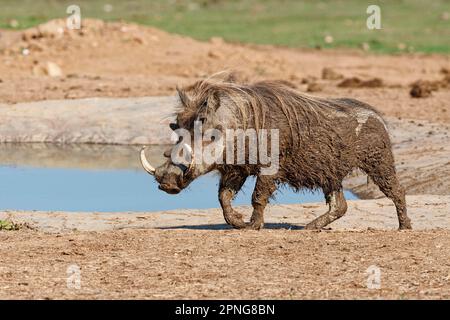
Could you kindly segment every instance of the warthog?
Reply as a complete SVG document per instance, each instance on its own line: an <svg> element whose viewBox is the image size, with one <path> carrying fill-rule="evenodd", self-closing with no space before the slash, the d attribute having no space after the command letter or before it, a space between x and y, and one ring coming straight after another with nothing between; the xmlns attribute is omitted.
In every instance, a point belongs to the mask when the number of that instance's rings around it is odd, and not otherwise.
<svg viewBox="0 0 450 320"><path fill-rule="evenodd" d="M170 124L171 130L184 129L194 136L195 124L202 123L202 133L215 128L226 137L228 129L253 129L257 132L276 129L278 133L278 150L270 143L271 152L278 151L278 170L270 174L262 174L262 170L267 167L267 163L250 162L249 148L245 149L245 163L237 163L223 160L231 147L237 153L236 145L223 144L223 153L213 162L197 161L196 149L189 146L196 141L183 141L183 152L188 155L189 162L173 161L174 152L179 143L163 154L170 159L156 169L146 160L144 147L141 151L141 162L146 171L155 176L160 189L172 194L178 193L198 177L214 170L220 172L219 199L226 222L236 228L260 229L264 223L263 212L271 196L280 185L288 185L298 191L304 188L323 191L329 208L327 212L306 225L305 229L320 229L344 215L348 211L342 184L343 179L357 167L365 172L388 198L392 200L396 207L400 229L411 229L410 220L407 215L404 190L398 182L389 135L384 120L372 106L356 100L347 98L335 99L326 99L310 96L299 92L284 81L266 81L249 84L238 83L230 77L212 77L178 90L180 107L176 114L176 123ZM231 202L249 176L256 176L256 183L252 196L253 212L249 223L245 223L242 215L233 209ZM202 147L206 147L218 140L201 141ZM267 139L275 139L271 133Z"/></svg>

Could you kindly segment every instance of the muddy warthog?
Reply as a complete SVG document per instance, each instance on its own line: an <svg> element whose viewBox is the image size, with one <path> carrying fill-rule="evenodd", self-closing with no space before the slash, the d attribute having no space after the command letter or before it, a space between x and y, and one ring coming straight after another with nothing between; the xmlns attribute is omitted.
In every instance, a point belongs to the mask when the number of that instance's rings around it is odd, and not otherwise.
<svg viewBox="0 0 450 320"><path fill-rule="evenodd" d="M175 123L169 125L174 131L182 129L192 135L180 137L180 142L164 154L168 159L166 163L155 169L146 159L144 147L141 152L141 161L145 170L156 177L160 189L172 194L178 193L198 177L214 170L220 172L219 199L226 222L236 228L260 229L264 223L263 212L270 198L279 185L287 184L296 190L306 189L322 189L329 208L327 212L306 225L305 229L320 229L344 215L347 209L342 186L343 179L357 167L365 172L388 198L392 200L396 207L400 229L412 229L407 214L404 191L397 180L390 139L385 123L379 113L369 105L353 99L325 99L306 95L295 90L284 81L267 81L250 84L241 84L228 77L212 77L182 89L178 89L180 104ZM262 175L262 170L267 168L267 162L253 161L249 147L244 150L245 162L236 161L234 155L239 153L237 144L223 143L224 139L203 139L199 146L205 148L218 141L223 145L222 151L213 162L204 160L198 161L199 155L195 146L195 128L200 123L202 135L212 128L224 135L227 142L234 141L228 137L230 129L254 130L259 141L263 130L271 130L266 140L278 142L265 144L271 153L277 155L277 171ZM256 185L252 195L253 214L249 223L243 222L243 216L232 208L231 202L243 185L247 177L256 175ZM172 160L174 155L180 153L174 149L181 145L186 162ZM252 142L249 136L244 136L244 141ZM231 149L233 157L225 159Z"/></svg>

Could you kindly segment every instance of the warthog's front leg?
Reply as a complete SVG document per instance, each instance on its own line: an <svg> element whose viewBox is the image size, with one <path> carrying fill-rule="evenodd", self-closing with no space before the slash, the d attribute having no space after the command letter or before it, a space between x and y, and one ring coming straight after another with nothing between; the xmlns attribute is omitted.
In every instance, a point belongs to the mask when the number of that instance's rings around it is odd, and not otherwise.
<svg viewBox="0 0 450 320"><path fill-rule="evenodd" d="M255 188L252 195L252 199L253 213L251 217L251 221L245 226L248 228L257 230L261 229L264 225L264 210L271 196L276 189L276 184L274 180L268 176L258 176L256 183Z"/></svg>
<svg viewBox="0 0 450 320"><path fill-rule="evenodd" d="M236 211L232 207L231 202L235 196L242 187L247 177L248 176L233 172L229 172L222 175L219 188L219 201L222 208L225 221L230 225L235 228L244 228L246 225L243 219L243 215Z"/></svg>

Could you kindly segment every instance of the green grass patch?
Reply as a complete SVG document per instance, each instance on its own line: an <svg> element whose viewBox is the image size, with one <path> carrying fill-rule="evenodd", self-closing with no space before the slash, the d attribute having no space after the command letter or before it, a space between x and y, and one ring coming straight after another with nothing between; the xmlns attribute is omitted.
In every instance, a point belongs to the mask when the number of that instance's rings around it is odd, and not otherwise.
<svg viewBox="0 0 450 320"><path fill-rule="evenodd" d="M21 229L24 226L21 224L17 224L9 220L0 220L0 231L4 230L7 231L12 231Z"/></svg>
<svg viewBox="0 0 450 320"><path fill-rule="evenodd" d="M81 7L82 17L92 17L111 21L124 20L157 27L171 32L186 35L203 41L218 35L229 41L249 43L279 45L292 47L359 48L366 42L373 52L391 53L408 51L432 53L450 53L450 20L444 17L450 13L450 1L446 0L425 1L421 0L376 0L368 2L357 0L303 0L248 0L244 1L228 0L155 0L151 1L139 0L130 1L108 0L104 1L90 0L65 1L61 0L0 0L0 27L11 28L10 21L14 19L19 22L18 28L26 28L54 18L67 17L66 10L68 5L76 3ZM369 4L377 4L381 8L382 30L368 30L366 26L366 9ZM333 37L333 43L325 43L325 36Z"/></svg>

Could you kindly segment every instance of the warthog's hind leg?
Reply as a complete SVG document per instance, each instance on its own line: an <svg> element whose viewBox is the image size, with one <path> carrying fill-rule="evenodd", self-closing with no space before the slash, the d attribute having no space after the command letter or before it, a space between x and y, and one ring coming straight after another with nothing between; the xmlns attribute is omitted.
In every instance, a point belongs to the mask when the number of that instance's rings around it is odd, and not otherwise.
<svg viewBox="0 0 450 320"><path fill-rule="evenodd" d="M396 175L394 165L385 168L384 173L378 172L372 168L365 170L370 177L383 193L387 197L393 201L395 205L397 213L399 224L399 230L405 230L412 229L410 218L407 215L407 211L405 197L405 192L403 188L399 183Z"/></svg>
<svg viewBox="0 0 450 320"><path fill-rule="evenodd" d="M390 148L386 147L386 143L381 146L376 146L371 148L372 152L366 152L364 157L361 162L360 168L366 173L379 188L384 195L393 201L396 207L400 230L412 229L410 218L407 215L407 211L405 197L405 192L403 188L400 184L397 177L396 172L393 154Z"/></svg>
<svg viewBox="0 0 450 320"><path fill-rule="evenodd" d="M326 203L328 204L329 208L328 212L318 217L314 220L306 225L304 228L308 230L321 229L341 217L346 213L347 209L347 204L345 199L344 194L342 189L337 191L327 192L325 194Z"/></svg>

